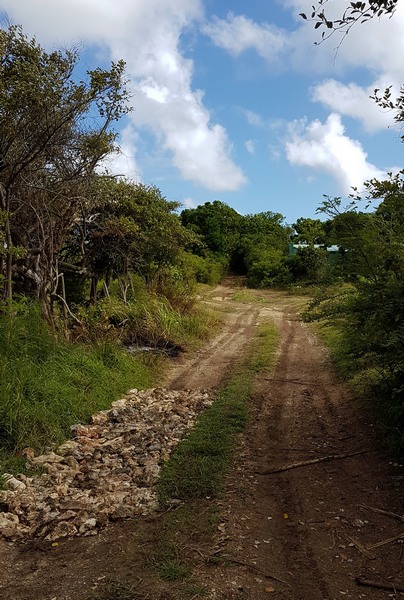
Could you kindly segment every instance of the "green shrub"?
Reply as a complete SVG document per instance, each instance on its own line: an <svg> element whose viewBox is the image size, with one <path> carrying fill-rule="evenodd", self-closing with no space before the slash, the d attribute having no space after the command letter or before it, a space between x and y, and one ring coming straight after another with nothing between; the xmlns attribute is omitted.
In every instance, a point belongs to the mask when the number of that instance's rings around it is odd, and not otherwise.
<svg viewBox="0 0 404 600"><path fill-rule="evenodd" d="M25 305L15 310L13 315L0 317L0 448L8 452L16 453L26 446L31 446L38 452L69 437L71 424L87 421L94 412L109 407L112 401L133 387L146 387L152 384L153 377L151 369L129 355L112 342L104 341L93 346L57 340L42 319L36 306Z"/></svg>

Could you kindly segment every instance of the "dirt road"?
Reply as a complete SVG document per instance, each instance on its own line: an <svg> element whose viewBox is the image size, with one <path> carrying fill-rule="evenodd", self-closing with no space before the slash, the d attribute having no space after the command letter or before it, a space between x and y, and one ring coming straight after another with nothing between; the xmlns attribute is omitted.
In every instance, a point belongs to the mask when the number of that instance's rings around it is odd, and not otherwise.
<svg viewBox="0 0 404 600"><path fill-rule="evenodd" d="M109 527L97 537L67 540L56 546L40 541L14 546L0 543L0 560L3 567L0 577L0 597L6 600L88 600L109 572L148 583L141 586L142 591L124 599L175 600L188 597L227 600L258 600L274 596L292 600L376 599L400 596L399 592L359 586L356 577L379 583L394 582L404 584L403 540L391 540L404 532L402 513L403 483L402 472L384 458L379 448L378 436L342 383L331 369L323 347L308 327L299 321L296 314L302 299L275 292L251 293L249 302L233 302L234 289L222 285L210 298L228 317L226 326L209 347L194 355L179 358L167 376L165 384L173 389L216 386L236 362L245 345L251 340L257 323L272 317L280 328L281 339L275 371L263 373L256 383L249 428L242 437L227 483L225 495L218 504L221 519L216 536L199 548L197 539L192 546L198 581L206 595L176 596L167 586L154 584L144 568L144 550L157 530L154 519L127 521ZM322 461L274 473L270 471L317 459Z"/></svg>
<svg viewBox="0 0 404 600"><path fill-rule="evenodd" d="M324 348L307 326L299 321L289 299L278 295L273 308L266 313L278 321L282 336L275 372L256 381L252 422L242 441L239 454L228 480L227 493L222 508L225 517L215 543L220 556L231 557L228 568L209 572L212 598L255 599L267 598L278 593L282 598L294 600L324 600L395 597L394 590L386 591L357 585L356 578L381 582L394 581L403 585L403 539L390 542L369 551L365 548L404 533L403 519L376 512L376 508L402 515L403 487L399 469L388 463L380 451L378 437L358 406L331 368ZM270 471L308 461L346 454L347 458L336 458L275 473Z"/></svg>

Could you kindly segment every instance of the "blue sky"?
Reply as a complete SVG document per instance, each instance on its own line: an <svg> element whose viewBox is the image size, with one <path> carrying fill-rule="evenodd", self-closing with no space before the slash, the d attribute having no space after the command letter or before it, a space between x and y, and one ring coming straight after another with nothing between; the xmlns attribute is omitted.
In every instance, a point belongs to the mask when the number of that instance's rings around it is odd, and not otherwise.
<svg viewBox="0 0 404 600"><path fill-rule="evenodd" d="M282 213L289 224L300 216L313 217L323 195L346 196L353 185L361 189L364 180L384 177L387 172L401 167L404 147L400 141L400 129L393 123L393 114L384 112L368 98L374 89L392 85L395 91L404 80L404 2L400 2L393 18L370 22L353 29L336 54L337 36L318 46L313 44L320 36L297 14L310 11L312 0L142 0L0 0L0 8L11 22L22 25L28 35L34 35L45 48L66 47L79 43L83 46L82 66L89 69L122 58L126 61L134 111L120 124L121 155L107 167L136 181L157 185L167 199L180 201L187 207L214 200L222 200L243 214L270 211ZM330 16L341 14L346 1L331 0L327 4Z"/></svg>

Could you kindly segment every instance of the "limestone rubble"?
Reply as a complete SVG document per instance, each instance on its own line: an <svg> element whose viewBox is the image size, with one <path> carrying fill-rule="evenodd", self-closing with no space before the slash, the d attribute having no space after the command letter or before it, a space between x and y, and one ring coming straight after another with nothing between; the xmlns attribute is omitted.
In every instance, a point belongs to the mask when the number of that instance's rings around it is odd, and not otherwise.
<svg viewBox="0 0 404 600"><path fill-rule="evenodd" d="M35 457L31 449L26 450L27 459L31 467L38 467L42 473L34 477L5 475L6 490L0 492L0 520L0 534L9 540L14 541L28 537L53 541L66 536L94 535L110 521L149 513L157 508L156 486L162 464L166 461L175 447L193 425L198 414L211 403L211 395L209 391L191 390L173 391L161 388L140 391L132 390L123 398L113 403L111 409L93 414L91 425L77 425L72 427L73 439L65 442L54 452Z"/></svg>

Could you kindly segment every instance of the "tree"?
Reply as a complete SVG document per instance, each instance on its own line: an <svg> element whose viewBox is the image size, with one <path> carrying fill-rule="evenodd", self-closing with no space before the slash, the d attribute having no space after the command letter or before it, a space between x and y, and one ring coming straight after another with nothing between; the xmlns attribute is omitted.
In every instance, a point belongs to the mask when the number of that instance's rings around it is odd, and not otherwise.
<svg viewBox="0 0 404 600"><path fill-rule="evenodd" d="M126 113L128 94L124 87L124 62L113 63L110 70L97 69L88 72L88 81L75 81L74 72L79 56L76 50L46 52L34 39L29 40L18 25L0 31L0 207L3 218L3 232L5 252L4 267L5 282L3 293L4 299L11 299L16 269L24 289L29 281L33 293L40 299L46 316L51 320L51 298L59 286L58 256L62 245L74 221L80 204L86 196L88 184L95 175L95 170L105 156L116 150L116 135L111 129L111 124ZM16 248L20 259L15 262Z"/></svg>
<svg viewBox="0 0 404 600"><path fill-rule="evenodd" d="M287 255L290 229L283 224L284 219L283 215L269 211L246 215L242 220L240 231L240 241L233 261L237 266L239 271L247 273L250 284L256 286L258 281L264 287L263 281L268 282L274 277L281 267L282 260ZM262 274L262 282L260 279Z"/></svg>
<svg viewBox="0 0 404 600"><path fill-rule="evenodd" d="M294 238L297 242L306 243L310 245L321 244L326 244L326 233L324 223L319 219L314 219L301 217L292 225L296 233Z"/></svg>
<svg viewBox="0 0 404 600"><path fill-rule="evenodd" d="M306 13L299 13L304 20L310 20L315 22L315 29L323 28L322 35L322 40L326 39L338 31L343 33L344 36L348 34L352 27L358 23L363 23L371 19L385 15L392 16L397 6L398 0L371 0L355 2L349 2L341 16L336 19L328 18L324 7L329 4L329 0L317 0L317 6L313 5L309 18Z"/></svg>
<svg viewBox="0 0 404 600"><path fill-rule="evenodd" d="M125 180L119 180L99 176L93 191L95 198L82 213L72 229L71 234L63 250L63 266L73 271L85 273L92 278L91 299L94 304L97 299L97 282L103 277L107 285L112 277L119 280L124 299L130 283L130 274L134 273L143 277L150 286L157 286L166 269L175 263L181 250L195 240L193 234L183 227L175 211L180 205L176 202L170 202L165 199L158 188Z"/></svg>
<svg viewBox="0 0 404 600"><path fill-rule="evenodd" d="M212 252L230 257L238 242L240 225L242 218L240 214L226 204L216 200L213 202L208 202L193 209L186 209L181 212L181 220L184 226L190 229L202 237L206 248Z"/></svg>

